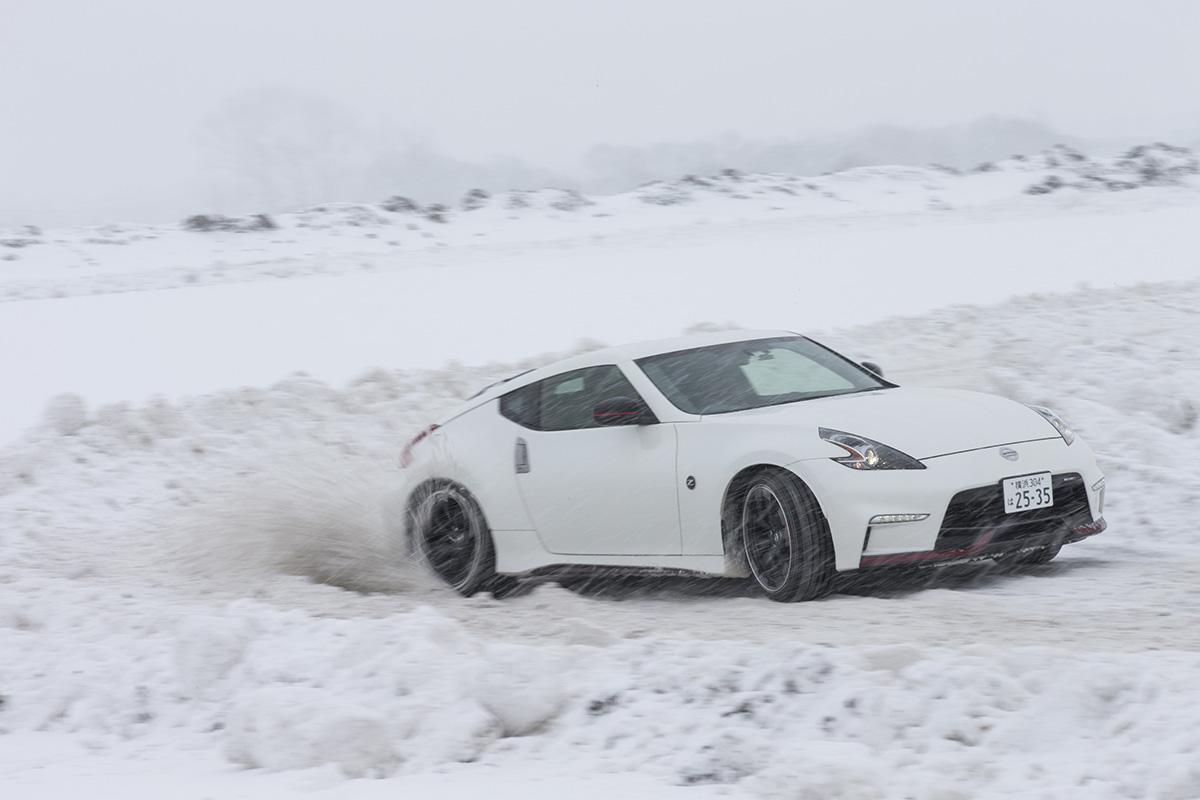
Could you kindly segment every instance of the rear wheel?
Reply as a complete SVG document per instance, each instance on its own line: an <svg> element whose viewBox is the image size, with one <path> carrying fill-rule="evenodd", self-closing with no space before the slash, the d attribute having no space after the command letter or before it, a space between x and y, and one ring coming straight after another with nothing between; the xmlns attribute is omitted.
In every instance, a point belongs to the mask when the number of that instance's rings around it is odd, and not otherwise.
<svg viewBox="0 0 1200 800"><path fill-rule="evenodd" d="M416 547L432 571L458 593L468 597L482 590L500 594L511 591L516 580L497 575L495 571L495 553L492 538L479 506L465 490L453 485L445 485L428 490L416 505L414 530Z"/></svg>
<svg viewBox="0 0 1200 800"><path fill-rule="evenodd" d="M772 599L785 602L814 599L829 593L834 571L834 556L826 522L810 492L798 480L773 472L763 472L750 480L741 498L740 521L740 538L749 570L760 589Z"/></svg>

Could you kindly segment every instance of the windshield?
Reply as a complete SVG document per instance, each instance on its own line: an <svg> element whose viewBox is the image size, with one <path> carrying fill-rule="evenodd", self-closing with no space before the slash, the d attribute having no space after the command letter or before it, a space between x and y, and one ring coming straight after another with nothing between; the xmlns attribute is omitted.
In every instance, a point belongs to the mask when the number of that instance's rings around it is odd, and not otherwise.
<svg viewBox="0 0 1200 800"><path fill-rule="evenodd" d="M684 412L695 414L723 413L836 395L886 388L891 385L834 352L804 337L780 337L715 345L652 356L636 360L637 364L671 403Z"/></svg>

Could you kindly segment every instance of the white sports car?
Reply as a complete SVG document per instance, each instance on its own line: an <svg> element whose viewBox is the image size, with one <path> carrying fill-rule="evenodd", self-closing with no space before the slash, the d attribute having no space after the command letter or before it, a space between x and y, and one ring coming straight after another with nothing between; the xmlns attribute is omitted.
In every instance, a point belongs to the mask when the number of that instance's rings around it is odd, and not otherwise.
<svg viewBox="0 0 1200 800"><path fill-rule="evenodd" d="M598 350L518 375L486 388L408 443L400 459L409 480L408 540L440 577L462 594L502 590L520 578L568 577L581 571L673 573L750 578L773 600L815 599L830 590L834 574L894 564L935 564L984 558L1044 564L1064 545L1103 531L1104 480L1091 451L1055 413L984 393L898 387L871 364L861 365L808 338L785 332L742 331Z"/></svg>

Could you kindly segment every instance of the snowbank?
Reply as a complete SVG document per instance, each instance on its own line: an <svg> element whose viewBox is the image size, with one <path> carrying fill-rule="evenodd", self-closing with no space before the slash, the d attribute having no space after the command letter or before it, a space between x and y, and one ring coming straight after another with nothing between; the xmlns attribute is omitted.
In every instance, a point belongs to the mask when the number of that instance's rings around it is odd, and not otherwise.
<svg viewBox="0 0 1200 800"><path fill-rule="evenodd" d="M110 630L79 643L70 655L74 668L44 676L12 671L5 676L10 706L2 717L7 730L33 729L87 736L100 748L109 739L174 737L220 747L235 763L277 771L335 764L348 776L390 776L472 761L497 766L544 762L575 763L579 773L645 771L675 785L732 784L762 797L983 797L1028 794L1101 797L1191 797L1200 791L1197 718L1200 702L1191 679L1200 667L1197 653L1103 655L983 644L957 652L926 645L837 648L783 639L768 649L734 642L622 641L606 647L497 644L469 634L436 611L420 610L383 619L321 619L244 600L213 616L179 622L163 611L126 616L140 628L135 649L119 656L113 651L124 643ZM35 658L20 654L8 669L34 666Z"/></svg>
<svg viewBox="0 0 1200 800"><path fill-rule="evenodd" d="M1109 477L1109 532L1066 552L1056 563L1003 576L985 567L863 588L803 608L775 605L722 582L678 582L583 596L549 585L510 600L453 597L405 559L395 519L404 484L394 461L401 443L439 410L496 378L549 359L437 371L375 371L341 389L301 375L265 389L239 389L184 400L89 407L77 396L50 402L44 423L0 455L0 736L54 735L102 753L126 753L128 745L221 754L232 764L271 771L331 766L346 776L388 778L469 764L482 771L568 763L578 776L636 771L677 786L717 784L759 798L1048 796L1183 798L1199 796L1200 614L1194 600L1200 549L1191 523L1200 494L1196 397L1200 397L1200 282L1020 298L992 307L962 307L830 333L828 340L855 356L876 358L897 381L983 389L1057 407L1094 446Z"/></svg>

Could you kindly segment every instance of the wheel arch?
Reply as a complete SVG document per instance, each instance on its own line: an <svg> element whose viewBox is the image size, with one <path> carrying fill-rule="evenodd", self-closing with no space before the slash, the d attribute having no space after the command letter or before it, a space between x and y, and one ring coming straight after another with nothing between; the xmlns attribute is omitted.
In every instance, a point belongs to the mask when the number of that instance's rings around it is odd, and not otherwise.
<svg viewBox="0 0 1200 800"><path fill-rule="evenodd" d="M773 473L795 484L812 504L825 527L826 535L829 535L829 523L819 500L804 478L788 467L772 463L757 463L743 467L734 474L727 484L721 502L721 534L727 572L730 576L747 577L751 574L740 541L740 514L741 500L753 484L755 478L764 473Z"/></svg>

